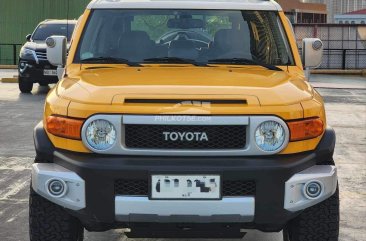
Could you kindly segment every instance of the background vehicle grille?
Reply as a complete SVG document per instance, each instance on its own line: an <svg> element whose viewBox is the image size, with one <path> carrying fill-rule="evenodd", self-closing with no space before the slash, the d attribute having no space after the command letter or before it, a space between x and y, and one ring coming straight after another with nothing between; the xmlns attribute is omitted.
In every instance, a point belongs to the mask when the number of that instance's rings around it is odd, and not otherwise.
<svg viewBox="0 0 366 241"><path fill-rule="evenodd" d="M148 190L149 186L147 180L134 180L120 179L115 181L115 195L134 196L148 196L149 192ZM224 197L245 196L254 196L256 191L256 185L254 181L248 181L237 180L233 181L223 181L222 194Z"/></svg>
<svg viewBox="0 0 366 241"><path fill-rule="evenodd" d="M47 54L46 50L42 51L44 50L39 50L35 51L36 54L38 59L41 60L47 60Z"/></svg>
<svg viewBox="0 0 366 241"><path fill-rule="evenodd" d="M228 126L218 125L206 126L198 125L200 126L188 125L125 125L125 144L127 148L132 148L136 149L140 148L153 149L243 149L246 145L246 126L242 125L232 125ZM197 132L206 133L209 141L196 141L195 139L191 141L184 140L182 141L178 139L177 141L165 140L164 132Z"/></svg>

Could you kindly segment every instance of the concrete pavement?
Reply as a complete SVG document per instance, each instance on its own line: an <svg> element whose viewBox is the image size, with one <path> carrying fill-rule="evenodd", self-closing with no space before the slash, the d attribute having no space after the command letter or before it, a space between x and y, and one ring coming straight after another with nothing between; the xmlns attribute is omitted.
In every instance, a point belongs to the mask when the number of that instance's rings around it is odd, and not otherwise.
<svg viewBox="0 0 366 241"><path fill-rule="evenodd" d="M0 79L3 78L11 78L16 75L18 75L18 71L13 69L0 69Z"/></svg>
<svg viewBox="0 0 366 241"><path fill-rule="evenodd" d="M364 77L356 75L345 75L341 76L337 75L314 74L310 76L309 81L314 87L321 88L343 89L366 89L366 77Z"/></svg>

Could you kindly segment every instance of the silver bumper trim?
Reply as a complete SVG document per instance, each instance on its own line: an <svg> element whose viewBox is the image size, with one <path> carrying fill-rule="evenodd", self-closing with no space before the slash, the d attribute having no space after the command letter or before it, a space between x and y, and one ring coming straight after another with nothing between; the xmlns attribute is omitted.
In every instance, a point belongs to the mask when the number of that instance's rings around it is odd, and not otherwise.
<svg viewBox="0 0 366 241"><path fill-rule="evenodd" d="M150 200L146 197L124 196L116 196L115 201L115 213L117 221L126 222L191 222L195 223L204 222L250 222L254 220L255 208L255 197L249 197L225 198L221 200L166 200Z"/></svg>
<svg viewBox="0 0 366 241"><path fill-rule="evenodd" d="M142 115L124 115L122 118L122 125L134 124L135 125L139 124L144 125L202 125L206 126L213 125L249 125L249 116L232 116L228 117L224 116L190 116L184 115L178 116L180 115L170 116L155 115L150 116Z"/></svg>
<svg viewBox="0 0 366 241"><path fill-rule="evenodd" d="M81 178L75 173L64 168L58 165L51 163L38 163L32 165L32 187L34 191L43 197L54 203L66 208L73 210L78 210L82 209L86 207L85 194L85 181ZM61 197L56 197L51 194L48 190L47 185L50 181L55 179L59 179L67 185L66 190L68 191Z"/></svg>
<svg viewBox="0 0 366 241"><path fill-rule="evenodd" d="M335 166L327 165L318 165L309 168L301 172L294 175L286 182L285 187L285 196L284 207L285 209L293 212L297 211L302 210L315 205L325 200L330 197L335 193L337 186L337 170ZM320 183L322 187L322 190L320 196L316 198L311 198L307 197L304 193L304 186L308 183L314 181Z"/></svg>

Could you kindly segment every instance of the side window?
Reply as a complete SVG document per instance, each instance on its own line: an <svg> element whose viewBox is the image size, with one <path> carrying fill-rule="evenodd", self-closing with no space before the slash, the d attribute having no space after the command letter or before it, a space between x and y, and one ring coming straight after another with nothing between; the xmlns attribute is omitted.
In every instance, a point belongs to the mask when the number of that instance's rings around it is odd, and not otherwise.
<svg viewBox="0 0 366 241"><path fill-rule="evenodd" d="M286 40L286 43L282 40L287 38L281 22L279 17L274 13L262 14L259 12L255 12L246 15L246 19L250 21L249 25L252 33L251 49L252 55L258 60L276 65L294 61L292 59L288 59L291 54L290 48Z"/></svg>
<svg viewBox="0 0 366 241"><path fill-rule="evenodd" d="M98 14L94 14L97 16L91 19L91 20L88 24L88 29L89 30L84 33L83 39L88 39L88 41L82 41L82 44L79 46L81 55L76 57L76 58L81 60L89 58L98 56L99 52L103 52L102 42L104 42L100 40L105 38L103 35L103 29L105 32L106 28L103 28L104 24L104 18Z"/></svg>

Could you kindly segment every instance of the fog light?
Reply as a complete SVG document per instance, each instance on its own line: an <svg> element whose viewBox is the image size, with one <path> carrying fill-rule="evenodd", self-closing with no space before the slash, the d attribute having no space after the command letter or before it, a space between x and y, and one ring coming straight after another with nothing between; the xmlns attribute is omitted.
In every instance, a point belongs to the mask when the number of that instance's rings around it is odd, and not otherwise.
<svg viewBox="0 0 366 241"><path fill-rule="evenodd" d="M67 187L66 183L62 180L58 179L53 179L49 181L48 180L47 189L48 191L51 196L59 198L64 196L65 195L67 191Z"/></svg>
<svg viewBox="0 0 366 241"><path fill-rule="evenodd" d="M319 197L321 195L322 191L322 184L320 182L314 181L310 181L312 182L307 183L304 188L304 193L307 198L311 199L315 199Z"/></svg>
<svg viewBox="0 0 366 241"><path fill-rule="evenodd" d="M19 67L19 71L22 73L24 73L28 66L29 65L23 62L21 62Z"/></svg>

